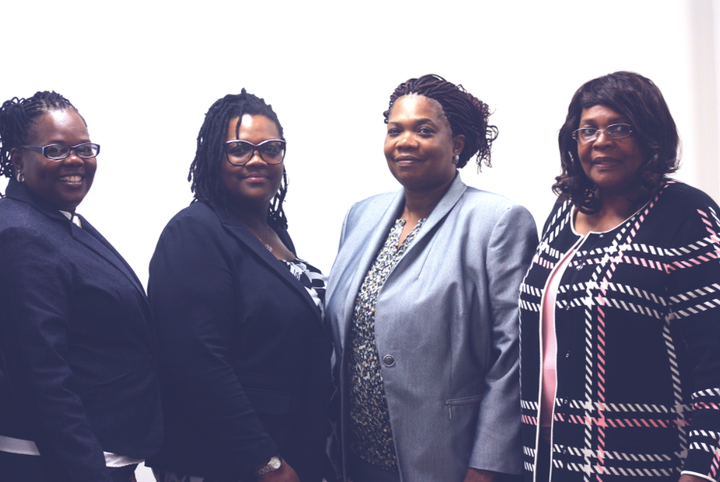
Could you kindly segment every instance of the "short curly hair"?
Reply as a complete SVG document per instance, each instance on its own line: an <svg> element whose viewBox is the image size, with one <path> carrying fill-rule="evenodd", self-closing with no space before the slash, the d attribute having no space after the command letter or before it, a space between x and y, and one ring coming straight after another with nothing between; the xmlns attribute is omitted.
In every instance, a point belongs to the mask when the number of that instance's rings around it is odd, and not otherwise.
<svg viewBox="0 0 720 482"><path fill-rule="evenodd" d="M601 206L601 201L596 197L595 186L586 175L579 161L577 141L571 135L579 127L582 110L598 105L606 106L627 118L632 127L633 133L647 157L639 172L641 189L637 199L646 199L659 190L668 176L679 168L678 152L679 138L676 125L660 90L650 79L633 72L621 71L596 78L582 85L576 92L571 100L565 122L560 130L558 139L561 158L562 174L557 176L552 188L561 201L570 200L581 211L588 214L597 213Z"/></svg>
<svg viewBox="0 0 720 482"><path fill-rule="evenodd" d="M418 94L435 100L439 102L450 124L453 136L461 135L465 136L465 145L459 156L458 168L464 167L472 156L476 154L476 162L479 169L484 161L487 166L491 168L491 144L497 138L498 128L488 124L490 113L488 105L467 92L462 85L456 85L437 75L429 74L416 78L412 78L400 84L391 95L388 108L383 114L387 125L393 105L397 99L403 96L411 94Z"/></svg>

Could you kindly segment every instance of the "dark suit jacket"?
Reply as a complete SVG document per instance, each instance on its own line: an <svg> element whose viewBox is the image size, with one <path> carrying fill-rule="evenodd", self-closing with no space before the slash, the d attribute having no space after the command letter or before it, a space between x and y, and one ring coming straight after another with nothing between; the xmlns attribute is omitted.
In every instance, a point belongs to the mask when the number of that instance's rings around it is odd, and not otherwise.
<svg viewBox="0 0 720 482"><path fill-rule="evenodd" d="M110 481L102 451L140 458L150 456L159 450L162 440L162 422L149 307L143 288L130 267L114 249L85 219L81 218L83 229L74 225L58 210L35 197L24 185L11 180L5 198L0 200L0 351L3 363L0 381L0 435L35 441L52 480L79 480Z"/></svg>
<svg viewBox="0 0 720 482"><path fill-rule="evenodd" d="M298 473L303 482L321 481L324 461L330 379L331 341L320 312L305 289L283 264L273 256L242 222L201 202L196 202L177 214L163 231L150 265L149 294L160 346L164 410L166 415L166 443L159 457L150 464L179 473L211 477L215 480L253 480L250 470L278 451ZM288 249L295 250L286 231L279 231L279 235Z"/></svg>

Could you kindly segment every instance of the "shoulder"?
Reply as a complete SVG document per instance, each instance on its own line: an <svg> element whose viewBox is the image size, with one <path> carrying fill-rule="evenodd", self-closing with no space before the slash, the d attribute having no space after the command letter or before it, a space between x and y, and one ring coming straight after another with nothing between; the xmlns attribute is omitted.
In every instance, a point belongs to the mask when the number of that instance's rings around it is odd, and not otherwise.
<svg viewBox="0 0 720 482"><path fill-rule="evenodd" d="M467 187L466 191L462 195L458 203L460 208L459 212L478 221L483 221L485 224L490 223L494 225L499 223L510 222L516 225L521 226L527 225L535 229L535 223L533 218L529 211L523 206L501 195L472 187Z"/></svg>
<svg viewBox="0 0 720 482"><path fill-rule="evenodd" d="M706 206L718 212L718 205L711 197L704 192L680 181L670 181L664 186L658 199L658 207L673 207L680 210L695 210Z"/></svg>
<svg viewBox="0 0 720 482"><path fill-rule="evenodd" d="M366 219L377 219L386 213L388 209L392 208L397 202L398 198L403 196L402 191L396 191L375 195L358 202L351 206L346 215L346 224L352 225L359 222L363 222Z"/></svg>
<svg viewBox="0 0 720 482"><path fill-rule="evenodd" d="M50 219L46 215L27 203L8 198L2 198L0 201L0 235L4 244L14 240L43 240L57 239L68 233L62 229L61 224Z"/></svg>
<svg viewBox="0 0 720 482"><path fill-rule="evenodd" d="M221 230L221 222L219 217L212 207L202 202L194 202L174 215L167 224L163 231L161 238L172 232L190 232L209 233Z"/></svg>
<svg viewBox="0 0 720 482"><path fill-rule="evenodd" d="M219 223L219 218L212 207L203 202L199 201L191 204L177 213L168 223L168 226L179 224L192 223L197 223L210 224Z"/></svg>

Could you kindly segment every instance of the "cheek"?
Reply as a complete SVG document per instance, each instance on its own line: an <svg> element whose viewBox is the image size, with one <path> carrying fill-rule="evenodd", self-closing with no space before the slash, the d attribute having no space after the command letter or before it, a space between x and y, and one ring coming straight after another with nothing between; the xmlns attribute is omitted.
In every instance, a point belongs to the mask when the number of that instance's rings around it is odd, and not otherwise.
<svg viewBox="0 0 720 482"><path fill-rule="evenodd" d="M383 147L383 151L386 158L389 162L392 158L392 154L394 149L394 143L390 140L386 140Z"/></svg>

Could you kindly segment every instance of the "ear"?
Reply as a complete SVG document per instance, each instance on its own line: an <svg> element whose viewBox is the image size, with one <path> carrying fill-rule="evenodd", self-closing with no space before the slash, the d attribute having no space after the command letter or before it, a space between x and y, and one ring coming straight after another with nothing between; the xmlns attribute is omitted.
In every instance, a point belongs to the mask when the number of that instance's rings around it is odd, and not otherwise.
<svg viewBox="0 0 720 482"><path fill-rule="evenodd" d="M463 135L458 135L453 137L453 155L458 155L463 151L465 142L465 136Z"/></svg>
<svg viewBox="0 0 720 482"><path fill-rule="evenodd" d="M25 150L17 148L12 148L10 151L10 159L13 165L15 173L22 171L23 165L23 160L22 155Z"/></svg>

